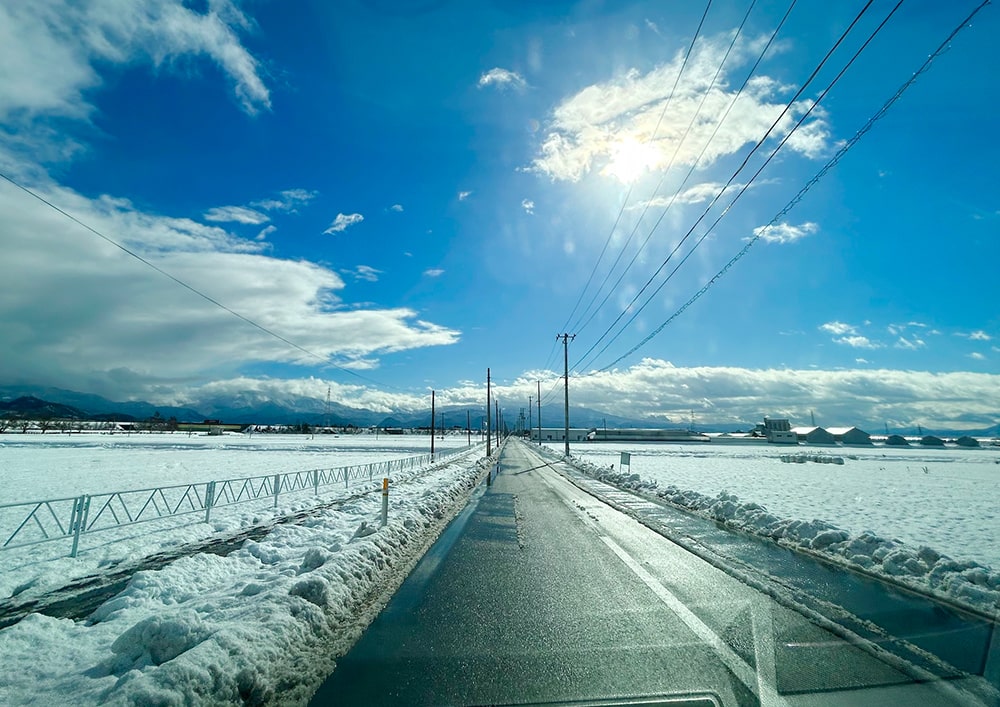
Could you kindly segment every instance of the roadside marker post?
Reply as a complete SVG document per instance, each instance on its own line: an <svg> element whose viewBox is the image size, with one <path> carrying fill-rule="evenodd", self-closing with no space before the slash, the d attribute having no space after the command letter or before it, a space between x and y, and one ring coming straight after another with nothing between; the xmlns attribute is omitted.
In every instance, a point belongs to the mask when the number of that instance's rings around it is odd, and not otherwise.
<svg viewBox="0 0 1000 707"><path fill-rule="evenodd" d="M389 482L389 478L383 478L382 487L382 507L381 526L383 527L387 526L388 514Z"/></svg>
<svg viewBox="0 0 1000 707"><path fill-rule="evenodd" d="M628 466L630 471L630 452L621 452L620 463L620 469L622 469L624 474L624 467Z"/></svg>

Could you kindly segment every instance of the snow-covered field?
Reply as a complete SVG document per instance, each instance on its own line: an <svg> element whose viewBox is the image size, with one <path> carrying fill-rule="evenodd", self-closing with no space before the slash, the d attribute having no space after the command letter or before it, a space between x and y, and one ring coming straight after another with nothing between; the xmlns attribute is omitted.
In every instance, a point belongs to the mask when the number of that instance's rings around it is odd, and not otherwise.
<svg viewBox="0 0 1000 707"><path fill-rule="evenodd" d="M67 579L171 545L230 531L241 526L341 497L343 504L291 524L279 525L258 541L250 540L226 556L198 553L175 560L161 569L136 572L126 588L83 621L32 614L0 632L0 704L117 704L146 705L304 703L378 609L378 599L400 582L425 546L462 505L484 470L480 446L397 479L391 488L388 526L378 528L382 494L332 489L319 500L307 492L283 500L278 509L250 504L222 510L212 524L189 520L181 527L158 528L158 522L136 527L124 537L111 530L99 546L85 545L78 559L67 558L61 541L0 552L0 599L16 590L20 598L65 584ZM116 488L131 485L100 464L101 483L79 472L83 460L100 459L138 484L182 482L365 462L426 452L423 438L380 440L235 439L228 437L181 442L168 451L149 438L93 444L92 440L30 441L27 447L5 437L0 459L18 459L17 498L46 496L30 485L31 471L59 493L108 490L106 480L117 478ZM450 446L465 445L465 437L446 440Z"/></svg>
<svg viewBox="0 0 1000 707"><path fill-rule="evenodd" d="M330 468L418 455L430 452L430 437L423 435L360 435L228 434L216 436L178 432L171 434L0 434L0 467L3 471L3 482L0 486L0 504L177 484L182 484L320 468ZM435 438L435 451L467 446L465 434Z"/></svg>
<svg viewBox="0 0 1000 707"><path fill-rule="evenodd" d="M771 446L626 444L575 444L571 451L574 457L601 468L629 474L611 481L698 511L736 527L808 549L815 550L910 583L925 584L948 595L995 611L1000 589L1000 448L965 449L818 447L783 448ZM782 462L780 456L797 452L843 457L844 465ZM631 467L619 468L621 451L631 453ZM549 447L561 453L561 445Z"/></svg>

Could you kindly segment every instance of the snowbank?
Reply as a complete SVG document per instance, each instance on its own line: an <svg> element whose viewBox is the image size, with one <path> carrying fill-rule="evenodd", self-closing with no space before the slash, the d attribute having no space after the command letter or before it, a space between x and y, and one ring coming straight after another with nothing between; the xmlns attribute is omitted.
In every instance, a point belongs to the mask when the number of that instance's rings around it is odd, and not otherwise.
<svg viewBox="0 0 1000 707"><path fill-rule="evenodd" d="M869 530L853 534L825 520L802 520L777 517L760 504L741 501L737 496L724 490L712 496L670 485L660 489L656 481L644 480L637 474L609 473L608 469L575 458L573 463L599 480L639 494L660 499L678 507L722 523L728 527L773 540L785 546L817 554L827 560L881 576L922 591L932 593L988 613L1000 611L1000 572L976 561L953 559L925 545L914 547L895 539L885 538Z"/></svg>
<svg viewBox="0 0 1000 707"><path fill-rule="evenodd" d="M0 633L0 704L182 705L207 703L304 704L379 609L382 598L395 589L449 518L462 506L489 462L461 454L392 489L388 526L378 528L381 500L378 493L351 500L339 509L307 518L299 524L279 526L257 542L250 540L229 555L196 554L176 561L162 569L137 573L125 589L82 622L33 614Z"/></svg>

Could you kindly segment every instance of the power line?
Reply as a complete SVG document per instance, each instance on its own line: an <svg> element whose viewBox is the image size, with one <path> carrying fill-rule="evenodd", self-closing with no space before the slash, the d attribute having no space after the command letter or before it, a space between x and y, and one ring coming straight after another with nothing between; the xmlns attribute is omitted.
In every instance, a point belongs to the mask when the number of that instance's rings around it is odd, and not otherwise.
<svg viewBox="0 0 1000 707"><path fill-rule="evenodd" d="M657 133L675 93L681 77L687 65L696 42L700 34L713 0L708 0L698 25L684 56L682 63L653 130L644 144L648 144L654 140ZM621 219L632 192L632 185L630 184L608 236L589 276L567 320L562 329L566 330L569 323L584 297L612 240L615 231Z"/></svg>
<svg viewBox="0 0 1000 707"><path fill-rule="evenodd" d="M676 141L675 148L652 193L645 203L631 231L619 250L617 256L601 282L587 306L571 328L579 332L589 323L600 309L628 271L632 264L648 243L650 236L645 240L633 257L631 262L622 273L618 280L598 307L591 312L591 308L617 267L636 233L652 202L673 166L679 152L691 131L721 73L723 68L739 38L757 1L752 0L723 57L708 87L703 93L700 102L680 139ZM736 94L728 109L717 124L715 130L703 148L699 157L693 164L687 175L671 201L671 205L686 183L710 143L717 133L719 128L747 84L760 60L759 59ZM786 19L794 4L794 0L785 15ZM770 45L770 40L762 52L761 58ZM584 317L588 318L581 326L581 321ZM611 231L617 226L617 220ZM605 252L602 251L599 261ZM623 212L619 211L619 218ZM591 316L587 317L588 312Z"/></svg>
<svg viewBox="0 0 1000 707"><path fill-rule="evenodd" d="M677 244L622 311L583 355L574 367L591 354L629 312L634 304L638 301L667 265L670 260L693 233L699 224L704 220L749 162L750 158L757 152L805 90L815 78L870 7L875 0L869 0L864 6L800 87L766 132L745 157L742 162ZM764 164L765 166L817 105L820 101L815 101L767 159ZM629 320L608 342L598 355L604 351L620 336L631 321L649 304L653 295L650 295ZM754 181L751 177L723 212L723 217ZM862 47L867 45L884 24L884 21L869 38ZM900 1L890 13L891 16L904 0ZM844 71L825 89L828 91ZM661 219L654 224L653 231L659 226ZM857 57L859 50L850 61L853 62Z"/></svg>
<svg viewBox="0 0 1000 707"><path fill-rule="evenodd" d="M0 172L0 177L83 228L180 286L249 325L299 351L317 359L338 370L375 385L399 389L394 386L388 386L358 373L342 367L331 361L326 357L316 353L294 342L238 312L191 285L168 272L142 256L71 214L31 189L23 185L5 173Z"/></svg>
<svg viewBox="0 0 1000 707"><path fill-rule="evenodd" d="M777 25L742 83L714 128L712 133L704 144L698 156L692 163L687 173L661 214L629 262L619 275L598 306L591 311L589 317L575 328L578 332L586 327L603 307L611 296L617 289L651 239L660 223L681 193L700 163L725 121L759 66L796 4L796 0L792 0L787 10ZM662 177L653 194L644 207L630 235L600 288L602 289L630 243L647 211L649 206L663 182ZM730 52L735 42L736 37L730 46ZM725 60L719 66L720 72ZM707 95L707 91L703 97L702 104Z"/></svg>
<svg viewBox="0 0 1000 707"><path fill-rule="evenodd" d="M943 40L909 79L900 86L897 90L835 154L765 226L757 231L737 253L703 286L668 318L633 347L610 363L594 373L607 371L629 356L633 354L657 335L702 296L740 260L747 254L752 246L759 241L767 228L775 225L800 203L806 193L837 165L850 149L860 141L916 81L922 75L928 71L933 61L945 51L950 43L974 18L992 0L984 0Z"/></svg>

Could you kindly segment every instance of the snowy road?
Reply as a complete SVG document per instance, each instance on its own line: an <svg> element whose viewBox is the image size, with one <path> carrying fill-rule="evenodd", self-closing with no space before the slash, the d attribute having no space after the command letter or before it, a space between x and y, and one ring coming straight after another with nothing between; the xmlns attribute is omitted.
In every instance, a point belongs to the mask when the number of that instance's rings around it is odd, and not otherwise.
<svg viewBox="0 0 1000 707"><path fill-rule="evenodd" d="M921 702L924 706L963 703L953 681L916 683L906 667L873 649L854 645L687 551L565 480L556 470L559 465L521 442L506 444L496 481L450 527L312 700L314 704L488 704L531 703L633 696L710 694L726 705L897 704Z"/></svg>

